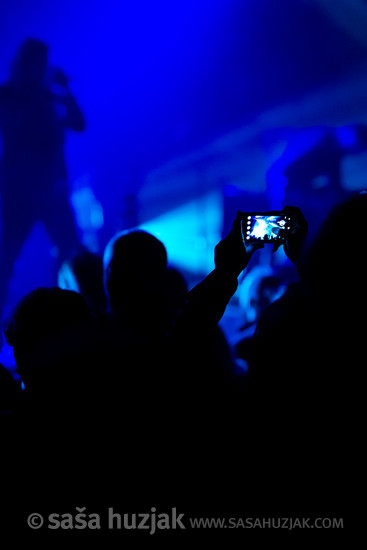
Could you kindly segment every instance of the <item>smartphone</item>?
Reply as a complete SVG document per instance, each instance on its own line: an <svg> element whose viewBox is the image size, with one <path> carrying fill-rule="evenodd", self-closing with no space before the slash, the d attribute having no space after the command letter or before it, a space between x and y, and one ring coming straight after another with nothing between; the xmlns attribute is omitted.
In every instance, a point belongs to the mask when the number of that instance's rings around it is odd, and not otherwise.
<svg viewBox="0 0 367 550"><path fill-rule="evenodd" d="M293 228L293 222L290 216L278 211L273 212L257 213L242 213L241 226L241 231L244 244L248 244L252 242L273 243L285 242L288 232Z"/></svg>

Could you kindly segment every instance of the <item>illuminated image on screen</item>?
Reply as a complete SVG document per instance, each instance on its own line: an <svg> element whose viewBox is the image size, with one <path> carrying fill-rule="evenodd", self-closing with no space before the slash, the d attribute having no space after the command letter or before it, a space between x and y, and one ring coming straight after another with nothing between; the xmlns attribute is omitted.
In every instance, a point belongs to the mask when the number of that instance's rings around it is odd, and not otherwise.
<svg viewBox="0 0 367 550"><path fill-rule="evenodd" d="M286 239L286 231L290 229L290 218L282 215L273 215L269 216L263 215L257 215L253 216L249 215L247 218L245 240L248 241L256 241L260 240L266 242L273 242Z"/></svg>

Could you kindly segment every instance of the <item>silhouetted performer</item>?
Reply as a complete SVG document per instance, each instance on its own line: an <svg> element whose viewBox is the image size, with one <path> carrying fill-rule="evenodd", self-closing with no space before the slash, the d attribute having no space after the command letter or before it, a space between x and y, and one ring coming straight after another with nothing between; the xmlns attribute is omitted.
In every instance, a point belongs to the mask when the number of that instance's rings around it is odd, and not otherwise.
<svg viewBox="0 0 367 550"><path fill-rule="evenodd" d="M1 217L2 224L0 286L0 308L3 307L14 265L23 244L36 221L42 221L53 243L57 247L59 262L72 253L77 244L77 234L68 200L67 175L63 148L66 128L81 132L85 126L83 115L69 89L67 78L60 69L51 70L48 65L48 47L42 42L35 39L27 39L22 44L13 62L9 80L0 87L0 128L2 140L2 154L0 168Z"/></svg>

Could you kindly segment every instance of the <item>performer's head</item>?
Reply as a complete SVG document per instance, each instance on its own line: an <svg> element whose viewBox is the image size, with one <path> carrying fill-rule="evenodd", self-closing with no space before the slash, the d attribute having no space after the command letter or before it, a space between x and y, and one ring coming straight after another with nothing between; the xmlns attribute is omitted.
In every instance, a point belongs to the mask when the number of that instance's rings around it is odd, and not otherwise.
<svg viewBox="0 0 367 550"><path fill-rule="evenodd" d="M16 83L21 85L25 85L33 87L39 87L43 85L46 74L48 59L48 46L43 42L37 39L31 38L27 38L21 45L13 61L11 69L11 80Z"/></svg>

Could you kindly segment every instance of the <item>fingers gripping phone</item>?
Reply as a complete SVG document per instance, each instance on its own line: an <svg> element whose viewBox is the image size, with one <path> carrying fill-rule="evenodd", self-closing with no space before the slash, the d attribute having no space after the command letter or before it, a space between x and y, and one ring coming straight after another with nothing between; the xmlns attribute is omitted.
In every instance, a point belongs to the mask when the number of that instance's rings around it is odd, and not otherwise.
<svg viewBox="0 0 367 550"><path fill-rule="evenodd" d="M294 223L292 217L280 211L271 211L273 212L257 213L241 213L241 233L244 244L254 243L276 243L281 244L285 242L288 234L292 229Z"/></svg>

